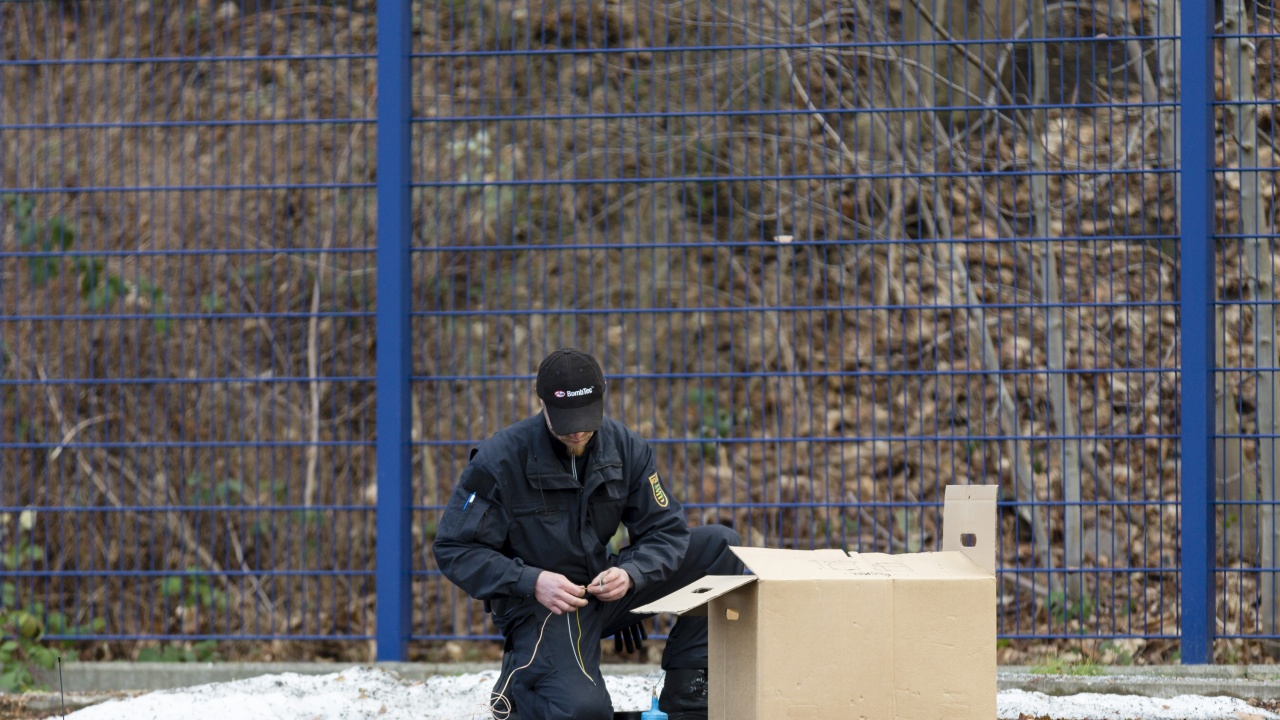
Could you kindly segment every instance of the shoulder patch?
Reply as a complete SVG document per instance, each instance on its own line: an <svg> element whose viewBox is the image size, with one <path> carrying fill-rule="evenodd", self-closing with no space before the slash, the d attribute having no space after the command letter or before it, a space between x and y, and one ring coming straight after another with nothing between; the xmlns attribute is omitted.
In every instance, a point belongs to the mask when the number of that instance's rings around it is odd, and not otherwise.
<svg viewBox="0 0 1280 720"><path fill-rule="evenodd" d="M655 500L659 506L664 508L669 506L669 500L661 485L659 476L656 472L648 477Z"/></svg>

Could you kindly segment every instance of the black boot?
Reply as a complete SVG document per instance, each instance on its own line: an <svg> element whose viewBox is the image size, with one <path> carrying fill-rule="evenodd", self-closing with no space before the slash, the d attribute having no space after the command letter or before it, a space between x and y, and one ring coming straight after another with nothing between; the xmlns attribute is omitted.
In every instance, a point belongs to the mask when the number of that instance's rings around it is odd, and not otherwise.
<svg viewBox="0 0 1280 720"><path fill-rule="evenodd" d="M708 716L708 686L707 671L703 669L671 669L666 672L664 687L659 698L659 708L669 715L669 720L706 720Z"/></svg>

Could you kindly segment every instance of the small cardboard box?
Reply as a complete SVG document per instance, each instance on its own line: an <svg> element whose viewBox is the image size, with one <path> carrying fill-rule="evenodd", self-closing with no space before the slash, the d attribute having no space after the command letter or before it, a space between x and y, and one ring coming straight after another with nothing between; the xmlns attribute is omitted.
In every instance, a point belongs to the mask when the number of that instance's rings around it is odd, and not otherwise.
<svg viewBox="0 0 1280 720"><path fill-rule="evenodd" d="M818 717L824 720L951 719L991 720L997 715L995 534L997 486L986 486L947 486L944 499L943 551L902 554L847 554L841 550L800 551L762 548L733 548L753 575L708 577L637 609L636 613L708 614L709 622L710 719L771 720Z"/></svg>

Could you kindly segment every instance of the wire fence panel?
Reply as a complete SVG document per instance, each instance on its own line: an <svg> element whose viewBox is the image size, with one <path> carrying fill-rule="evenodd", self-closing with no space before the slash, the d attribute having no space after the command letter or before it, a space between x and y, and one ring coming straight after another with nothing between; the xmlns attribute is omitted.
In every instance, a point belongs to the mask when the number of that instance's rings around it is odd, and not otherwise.
<svg viewBox="0 0 1280 720"><path fill-rule="evenodd" d="M1276 100L1276 19L1271 7L1233 1L1224 3L1216 43L1215 72L1219 76L1214 115L1222 133L1217 139L1213 189L1216 211L1214 230L1218 238L1216 303L1215 448L1218 452L1216 520L1220 536L1215 555L1216 605L1219 657L1228 662L1247 662L1264 657L1257 644L1240 640L1277 635L1277 608L1280 604L1275 573L1276 425L1277 414L1274 255L1272 244L1275 233L1275 149L1272 113Z"/></svg>
<svg viewBox="0 0 1280 720"><path fill-rule="evenodd" d="M4 234L0 287L3 374L0 395L0 548L5 548L0 614L31 610L44 619L49 639L372 638L373 308L373 54L373 3L187 2L0 2L0 179Z"/></svg>
<svg viewBox="0 0 1280 720"><path fill-rule="evenodd" d="M659 469L695 524L729 524L752 546L900 553L939 549L943 487L953 483L1000 484L999 625L1001 662L1036 662L1046 640L1100 663L1261 659L1275 628L1274 436L1273 225L1273 12L1268 2L1223 1L1216 29L1204 1L1015 3L1010 0L385 0L0 3L0 620L30 612L53 640L375 640L380 660L483 655L497 631L479 607L438 572L429 549L444 505L475 444L536 410L533 373L549 350L569 344L594 352L608 377L607 412L651 440ZM361 657L360 642L332 651Z"/></svg>
<svg viewBox="0 0 1280 720"><path fill-rule="evenodd" d="M1090 637L1096 658L1165 658L1178 634L1178 244L1175 26L1178 4L979 2L773 2L758 0L623 3L518 1L442 6L418 44L414 68L423 96L416 115L414 335L441 339L414 363L422 406L423 525L432 528L473 443L535 410L531 382L539 360L556 345L575 344L598 352L609 380L608 411L653 440L660 466L694 522L731 524L751 545L906 553L939 548L941 489L949 482L999 483L1003 488L999 632L1005 640ZM493 637L493 627L427 562L414 632L423 637ZM1026 661L1025 645L1009 645L1001 658Z"/></svg>

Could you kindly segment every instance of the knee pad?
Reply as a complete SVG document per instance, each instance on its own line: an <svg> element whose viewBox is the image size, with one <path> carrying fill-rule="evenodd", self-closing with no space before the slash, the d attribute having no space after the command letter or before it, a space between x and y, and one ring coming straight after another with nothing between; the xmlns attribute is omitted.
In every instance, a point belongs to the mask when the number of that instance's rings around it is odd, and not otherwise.
<svg viewBox="0 0 1280 720"><path fill-rule="evenodd" d="M706 569L707 574L726 575L734 575L743 573L746 569L744 564L729 548L742 545L739 535L731 528L721 525L710 525L693 529L702 531L707 541L706 547L714 553L713 559Z"/></svg>

